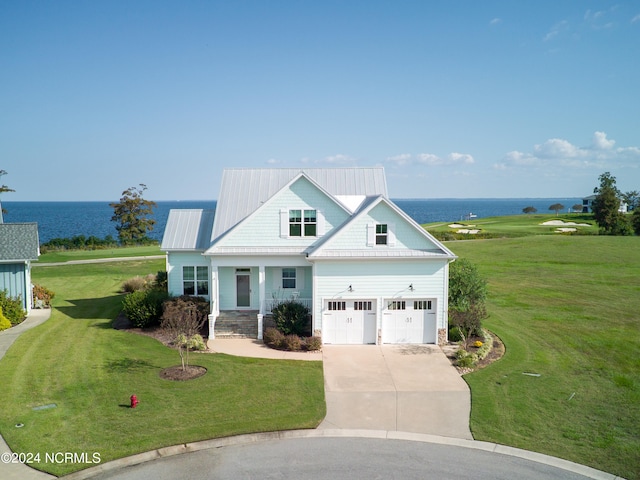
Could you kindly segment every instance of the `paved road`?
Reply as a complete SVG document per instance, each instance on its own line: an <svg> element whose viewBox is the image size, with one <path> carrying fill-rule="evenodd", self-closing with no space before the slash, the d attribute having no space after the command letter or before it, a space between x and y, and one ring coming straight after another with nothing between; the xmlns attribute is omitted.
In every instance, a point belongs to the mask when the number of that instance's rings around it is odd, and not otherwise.
<svg viewBox="0 0 640 480"><path fill-rule="evenodd" d="M369 438L300 438L296 439L272 440L255 443L214 448L160 459L122 469L104 472L90 478L97 480L173 480L178 478L183 480L292 479L372 480L381 479L423 480L428 479L449 480L473 480L484 479L507 480L583 480L590 478L573 472L525 459L486 451L456 446L411 441Z"/></svg>

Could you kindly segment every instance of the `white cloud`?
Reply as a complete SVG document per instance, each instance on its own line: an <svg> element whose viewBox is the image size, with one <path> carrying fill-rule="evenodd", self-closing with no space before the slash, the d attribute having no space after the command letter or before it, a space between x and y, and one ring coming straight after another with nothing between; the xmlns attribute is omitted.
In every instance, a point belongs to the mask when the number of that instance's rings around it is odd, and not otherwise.
<svg viewBox="0 0 640 480"><path fill-rule="evenodd" d="M615 144L615 140L608 140L605 132L595 131L593 138L593 146L595 149L606 150L613 148Z"/></svg>
<svg viewBox="0 0 640 480"><path fill-rule="evenodd" d="M390 162L396 164L396 166L404 166L413 164L431 166L469 165L474 163L474 159L472 155L453 152L444 157L445 158L429 153L423 153L415 155L407 154L401 154L386 158L387 162Z"/></svg>
<svg viewBox="0 0 640 480"><path fill-rule="evenodd" d="M640 22L640 14L635 15L631 20L631 24L632 23Z"/></svg>
<svg viewBox="0 0 640 480"><path fill-rule="evenodd" d="M347 155L341 154L335 154L337 155L328 156L323 159L320 163L326 163L336 165L353 164L357 163L357 159L353 157Z"/></svg>
<svg viewBox="0 0 640 480"><path fill-rule="evenodd" d="M490 21L490 25L493 26L500 24L502 21L502 19L498 18L494 18Z"/></svg>
<svg viewBox="0 0 640 480"><path fill-rule="evenodd" d="M554 25L546 35L544 36L543 41L548 41L552 39L568 28L568 21L564 20L562 20Z"/></svg>
<svg viewBox="0 0 640 480"><path fill-rule="evenodd" d="M616 141L608 138L606 132L596 131L593 136L591 145L587 147L581 147L574 145L565 139L555 138L550 139L541 144L534 145L531 153L516 151L507 152L501 162L494 164L494 168L502 170L513 167L534 167L545 168L561 166L575 168L589 168L593 167L606 168L629 165L636 166L640 164L640 148L635 146L614 148Z"/></svg>
<svg viewBox="0 0 640 480"><path fill-rule="evenodd" d="M275 165L281 163L279 160L273 158L269 158L266 163L269 165Z"/></svg>

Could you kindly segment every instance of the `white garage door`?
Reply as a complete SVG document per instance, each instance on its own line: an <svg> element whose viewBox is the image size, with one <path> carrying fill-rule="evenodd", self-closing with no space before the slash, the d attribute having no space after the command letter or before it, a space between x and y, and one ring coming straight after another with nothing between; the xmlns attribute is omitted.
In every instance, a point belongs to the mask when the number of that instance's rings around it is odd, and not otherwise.
<svg viewBox="0 0 640 480"><path fill-rule="evenodd" d="M376 344L376 324L375 301L365 300L331 300L325 302L325 307L322 326L323 334L323 342L330 344Z"/></svg>
<svg viewBox="0 0 640 480"><path fill-rule="evenodd" d="M418 300L389 300L385 302L382 319L382 343L399 344L411 344L436 343L437 330L436 325L436 299L420 299Z"/></svg>

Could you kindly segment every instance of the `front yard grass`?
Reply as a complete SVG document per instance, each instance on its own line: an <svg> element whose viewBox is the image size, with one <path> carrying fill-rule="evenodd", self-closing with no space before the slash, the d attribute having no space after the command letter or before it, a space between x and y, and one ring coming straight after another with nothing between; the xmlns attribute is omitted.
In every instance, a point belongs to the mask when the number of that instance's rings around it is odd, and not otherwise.
<svg viewBox="0 0 640 480"><path fill-rule="evenodd" d="M484 325L499 335L506 345L505 357L489 367L465 376L472 393L471 428L475 439L500 443L564 458L630 479L640 479L640 237L577 236L537 236L514 239L448 243L449 247L458 255L474 262L489 282L488 310L490 317ZM536 378L522 373L540 374Z"/></svg>
<svg viewBox="0 0 640 480"><path fill-rule="evenodd" d="M177 352L148 337L111 329L111 321L119 313L121 296L116 292L124 279L165 269L163 260L112 264L70 265L34 269L34 281L56 291L52 317L42 325L23 334L14 344L0 363L0 431L14 452L40 452L43 459L47 452L99 453L102 462L160 447L243 433L316 427L325 416L322 362L282 361L241 358L217 354L190 354L190 363L207 367L207 375L185 382L173 382L159 378L160 369L181 363ZM31 465L59 476L91 465L42 463ZM140 402L136 409L129 408L129 397L135 393ZM55 408L32 410L35 406L55 404ZM19 423L25 424L21 429L14 426Z"/></svg>

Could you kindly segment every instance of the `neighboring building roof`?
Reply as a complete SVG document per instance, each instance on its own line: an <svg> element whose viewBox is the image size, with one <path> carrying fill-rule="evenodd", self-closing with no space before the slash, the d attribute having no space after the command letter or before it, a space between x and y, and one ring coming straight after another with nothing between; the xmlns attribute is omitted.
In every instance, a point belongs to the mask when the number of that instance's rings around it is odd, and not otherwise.
<svg viewBox="0 0 640 480"><path fill-rule="evenodd" d="M191 209L171 209L169 214L161 245L162 250L205 250L210 246L215 210Z"/></svg>
<svg viewBox="0 0 640 480"><path fill-rule="evenodd" d="M37 260L40 254L39 247L39 240L37 223L0 223L0 262Z"/></svg>
<svg viewBox="0 0 640 480"><path fill-rule="evenodd" d="M304 174L327 192L344 203L345 207L352 209L358 202L349 202L353 198L377 195L388 196L385 176L383 167L373 167L369 168L307 168L257 169L227 169L223 171L221 192L217 203L213 234L213 239L223 234L249 215L300 174Z"/></svg>

